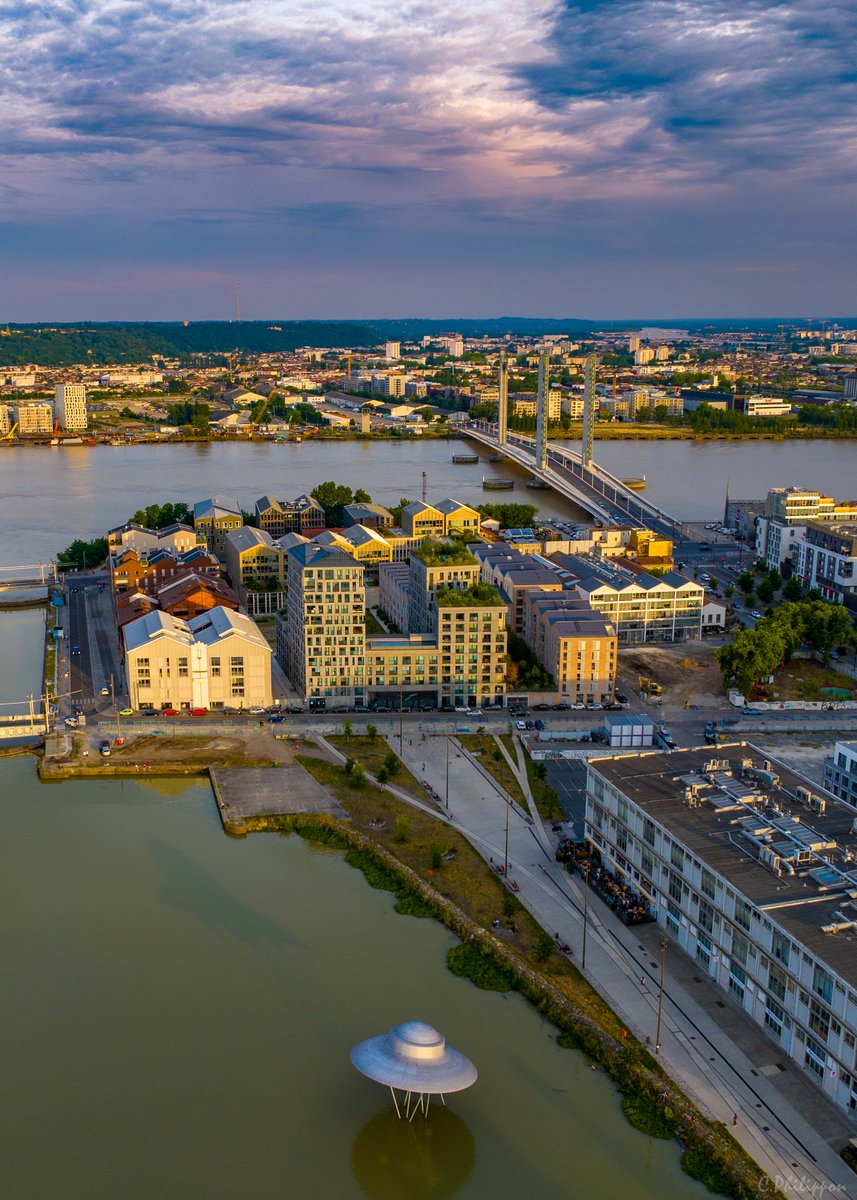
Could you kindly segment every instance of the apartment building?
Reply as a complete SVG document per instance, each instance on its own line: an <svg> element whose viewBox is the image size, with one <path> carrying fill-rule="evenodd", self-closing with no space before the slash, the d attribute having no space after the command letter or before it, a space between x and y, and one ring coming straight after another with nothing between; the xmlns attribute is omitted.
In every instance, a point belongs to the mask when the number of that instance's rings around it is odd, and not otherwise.
<svg viewBox="0 0 857 1200"><path fill-rule="evenodd" d="M131 708L245 708L270 705L272 701L271 668L271 649L251 618L222 607L216 607L190 620L185 620L156 609L124 626L123 633Z"/></svg>
<svg viewBox="0 0 857 1200"><path fill-rule="evenodd" d="M438 537L459 533L478 534L481 519L477 510L447 497L434 506L422 501L412 502L402 510L402 528L406 536L411 538Z"/></svg>
<svg viewBox="0 0 857 1200"><path fill-rule="evenodd" d="M833 755L824 760L824 786L837 797L857 809L857 742L836 742Z"/></svg>
<svg viewBox="0 0 857 1200"><path fill-rule="evenodd" d="M632 886L669 936L721 990L726 1001L751 1017L806 1076L845 1111L857 1113L855 1050L857 1039L857 959L853 947L857 923L854 808L826 796L786 768L765 760L752 746L737 744L717 748L590 760L587 771L585 837L608 870Z"/></svg>
<svg viewBox="0 0 857 1200"><path fill-rule="evenodd" d="M13 406L13 424L17 424L17 435L52 433L53 429L54 417L52 405L47 402L38 402L34 401Z"/></svg>
<svg viewBox="0 0 857 1200"><path fill-rule="evenodd" d="M792 401L777 397L754 394L746 396L736 396L734 404L736 410L742 412L749 417L772 416L776 417L791 416L793 408Z"/></svg>
<svg viewBox="0 0 857 1200"><path fill-rule="evenodd" d="M351 526L358 525L373 529L392 528L394 523L392 514L381 505L367 502L363 503L357 502L346 506L343 510L343 523L346 528Z"/></svg>
<svg viewBox="0 0 857 1200"><path fill-rule="evenodd" d="M615 628L620 645L642 644L648 642L674 642L701 637L704 587L673 571L658 577L645 573L637 574L591 555L573 555L557 554L550 558L560 569L560 577L566 587L573 590L601 613Z"/></svg>
<svg viewBox="0 0 857 1200"><path fill-rule="evenodd" d="M618 642L615 628L583 600L566 592L528 591L524 598L524 621L523 636L542 666L554 679L557 691L565 702L588 704L611 702L614 694L617 664Z"/></svg>
<svg viewBox="0 0 857 1200"><path fill-rule="evenodd" d="M55 386L55 415L60 428L66 431L76 433L86 430L88 425L85 385L78 383L60 383Z"/></svg>
<svg viewBox="0 0 857 1200"><path fill-rule="evenodd" d="M290 532L296 532L306 536L311 536L325 528L325 516L323 507L311 496L303 495L292 501L280 501L266 494L255 502L255 510L258 527L269 534L275 540L281 538Z"/></svg>
<svg viewBox="0 0 857 1200"><path fill-rule="evenodd" d="M196 547L184 553L176 553L164 548L149 552L119 547L110 554L108 563L114 597L129 591L142 591L154 596L164 584L189 572L216 577L220 575L220 563L206 552L204 548Z"/></svg>
<svg viewBox="0 0 857 1200"><path fill-rule="evenodd" d="M466 547L454 542L429 541L416 547L410 554L410 603L407 630L416 633L430 633L436 629L436 594L441 589L465 591L479 581L480 567Z"/></svg>
<svg viewBox="0 0 857 1200"><path fill-rule="evenodd" d="M327 530L317 535L313 540L319 545L331 548L339 548L350 554L370 572L365 582L372 584L377 583L379 564L392 562L394 551L392 541L375 530L360 525L356 525L340 531Z"/></svg>
<svg viewBox="0 0 857 1200"><path fill-rule="evenodd" d="M167 550L178 555L205 545L192 527L179 523L173 524L161 530L151 530L141 525L130 522L107 531L108 544L111 549L117 548L130 549L142 552L152 552L158 550Z"/></svg>
<svg viewBox="0 0 857 1200"><path fill-rule="evenodd" d="M365 602L364 567L342 549L307 543L288 552L289 601L287 614L277 619L277 657L295 688L305 695L312 709L377 703L453 707L457 704L503 703L505 688L505 609L497 591L478 583L478 565L471 561L471 575L439 579L436 573L442 569L413 555L406 574L402 564L381 565L381 604L403 632L396 635L367 636L364 620ZM427 615L428 628L413 628L404 620L416 589L434 587L431 598L416 608ZM392 593L399 586L398 599Z"/></svg>
<svg viewBox="0 0 857 1200"><path fill-rule="evenodd" d="M217 496L194 503L194 528L213 553L223 562L225 556L226 538L229 532L242 526L244 522L240 506L235 499L222 496Z"/></svg>
<svg viewBox="0 0 857 1200"><path fill-rule="evenodd" d="M857 521L849 523L825 522L812 520L795 538L793 545L793 560L796 574L806 588L818 588L826 600L838 603L857 597Z"/></svg>
<svg viewBox="0 0 857 1200"><path fill-rule="evenodd" d="M235 587L241 585L252 588L275 580L278 586L275 590L283 590L285 575L285 551L267 530L248 526L242 526L229 532L225 540L224 562L230 579Z"/></svg>
<svg viewBox="0 0 857 1200"><path fill-rule="evenodd" d="M793 486L786 488L771 489L766 499L764 515L756 518L755 553L763 559L768 567L779 570L786 561L795 561L798 541L804 537L809 522L845 522L857 520L857 500L837 501L818 492Z"/></svg>
<svg viewBox="0 0 857 1200"><path fill-rule="evenodd" d="M538 403L537 393L523 392L514 392L509 394L509 410L515 417L537 417ZM550 388L548 392L548 420L553 423L559 422L562 411L563 395L561 388Z"/></svg>

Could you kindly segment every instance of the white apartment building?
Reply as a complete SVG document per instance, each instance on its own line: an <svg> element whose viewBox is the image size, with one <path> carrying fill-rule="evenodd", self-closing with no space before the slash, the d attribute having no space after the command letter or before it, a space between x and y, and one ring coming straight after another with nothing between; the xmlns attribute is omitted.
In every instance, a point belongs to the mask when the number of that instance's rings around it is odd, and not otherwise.
<svg viewBox="0 0 857 1200"><path fill-rule="evenodd" d="M401 359L401 345L399 341L387 341L385 344L385 358L389 361L395 361Z"/></svg>
<svg viewBox="0 0 857 1200"><path fill-rule="evenodd" d="M765 505L765 512L756 519L755 549L758 556L763 559L768 567L779 569L786 561L795 559L799 541L805 538L807 525L811 522L839 522L857 519L857 501L837 501L818 492L793 486L786 488L777 488L769 490Z"/></svg>
<svg viewBox="0 0 857 1200"><path fill-rule="evenodd" d="M131 708L247 708L272 704L271 648L255 624L248 616L217 606L187 622L157 609L124 626L124 634L128 688Z"/></svg>
<svg viewBox="0 0 857 1200"><path fill-rule="evenodd" d="M9 433L12 425L12 420L11 411L8 406L0 404L0 436Z"/></svg>
<svg viewBox="0 0 857 1200"><path fill-rule="evenodd" d="M17 431L18 435L47 433L52 433L54 417L52 404L46 402L33 402L16 405L13 410L13 423L17 423L18 427Z"/></svg>
<svg viewBox="0 0 857 1200"><path fill-rule="evenodd" d="M654 359L655 355L654 351L650 348L646 346L640 346L634 353L634 361L635 365L645 365L649 363Z"/></svg>
<svg viewBox="0 0 857 1200"><path fill-rule="evenodd" d="M745 743L717 748L590 760L587 773L585 836L608 870L630 885L676 945L694 960L697 970L723 991L725 1001L755 1021L808 1078L846 1112L857 1116L857 955L853 952L857 922L854 808L827 795Z"/></svg>
<svg viewBox="0 0 857 1200"><path fill-rule="evenodd" d="M86 430L88 424L85 385L77 383L62 383L55 386L55 412L60 428L69 432L78 432Z"/></svg>
<svg viewBox="0 0 857 1200"><path fill-rule="evenodd" d="M774 417L791 415L793 407L792 401L778 397L758 395L753 395L741 398L736 401L736 406L749 417L770 416Z"/></svg>

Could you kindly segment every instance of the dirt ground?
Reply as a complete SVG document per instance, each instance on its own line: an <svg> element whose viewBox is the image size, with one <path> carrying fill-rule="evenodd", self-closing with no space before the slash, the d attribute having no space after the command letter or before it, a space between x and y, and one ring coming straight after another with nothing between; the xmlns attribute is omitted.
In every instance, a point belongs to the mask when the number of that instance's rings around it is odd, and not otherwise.
<svg viewBox="0 0 857 1200"><path fill-rule="evenodd" d="M263 729L251 729L234 734L206 736L203 730L197 736L183 732L178 735L148 735L131 738L121 746L111 745L110 761L115 763L130 762L140 763L173 762L185 759L191 760L203 754L207 764L218 765L269 762L291 763L298 752L298 743L291 741L280 741L274 738L267 727ZM98 754L98 737L89 747L91 757Z"/></svg>
<svg viewBox="0 0 857 1200"><path fill-rule="evenodd" d="M638 692L638 676L645 676L664 686L662 702L664 708L689 706L722 708L726 701L726 695L718 665L714 656L715 644L697 641L687 645L634 647L620 650L618 672L623 684L634 692Z"/></svg>

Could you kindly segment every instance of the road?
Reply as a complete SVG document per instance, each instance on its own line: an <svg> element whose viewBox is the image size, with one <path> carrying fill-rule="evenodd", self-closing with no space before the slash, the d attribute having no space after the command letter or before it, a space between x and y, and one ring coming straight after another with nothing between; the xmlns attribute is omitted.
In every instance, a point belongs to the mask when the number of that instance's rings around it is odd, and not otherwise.
<svg viewBox="0 0 857 1200"><path fill-rule="evenodd" d="M63 686L59 690L69 700L63 709L89 711L110 708L110 699L100 695L102 688L109 687L113 677L117 701L124 707L125 696L122 692L119 649L107 574L77 573L66 578L66 604L63 614L64 639L61 645Z"/></svg>

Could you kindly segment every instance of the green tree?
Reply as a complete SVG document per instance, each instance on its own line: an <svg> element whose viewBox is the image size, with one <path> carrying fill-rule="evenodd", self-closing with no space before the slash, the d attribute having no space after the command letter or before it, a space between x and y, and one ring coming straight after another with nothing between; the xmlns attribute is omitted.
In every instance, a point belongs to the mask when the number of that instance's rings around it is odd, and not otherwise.
<svg viewBox="0 0 857 1200"><path fill-rule="evenodd" d="M554 940L542 929L534 940L532 947L532 957L536 962L543 963L549 959L554 950Z"/></svg>
<svg viewBox="0 0 857 1200"><path fill-rule="evenodd" d="M774 591L779 591L783 586L783 580L779 571L775 569L771 569L768 574L768 579Z"/></svg>
<svg viewBox="0 0 857 1200"><path fill-rule="evenodd" d="M92 569L102 565L106 561L108 554L108 543L106 538L99 538L89 541L75 539L69 547L57 554L57 561L64 566L72 566L78 569Z"/></svg>
<svg viewBox="0 0 857 1200"><path fill-rule="evenodd" d="M378 729L376 725L372 723L367 723L366 728L366 736L369 742L373 743L376 739L378 735Z"/></svg>
<svg viewBox="0 0 857 1200"><path fill-rule="evenodd" d="M371 503L371 496L365 489L359 488L354 491L354 503Z"/></svg>
<svg viewBox="0 0 857 1200"><path fill-rule="evenodd" d="M431 424L434 419L435 413L433 408L427 405L421 409L421 415L424 423Z"/></svg>
<svg viewBox="0 0 857 1200"><path fill-rule="evenodd" d="M783 586L783 596L785 600L795 601L800 599L802 592L801 584L798 578L793 575L787 580Z"/></svg>
<svg viewBox="0 0 857 1200"><path fill-rule="evenodd" d="M389 508L394 520L394 525L399 526L401 525L403 511L408 505L412 503L410 499L402 497L398 503Z"/></svg>
<svg viewBox="0 0 857 1200"><path fill-rule="evenodd" d="M774 588L769 578L767 577L760 581L756 590L759 599L768 605L773 601L775 593Z"/></svg>
<svg viewBox="0 0 857 1200"><path fill-rule="evenodd" d="M340 485L333 481L326 481L312 490L311 495L323 506L325 513L325 520L328 526L341 526L343 522L343 510L345 506L353 502L353 493L351 488L345 485Z"/></svg>
<svg viewBox="0 0 857 1200"><path fill-rule="evenodd" d="M350 773L349 780L352 787L357 788L364 786L366 778L365 768L359 763L355 763Z"/></svg>
<svg viewBox="0 0 857 1200"><path fill-rule="evenodd" d="M156 530L161 530L173 524L177 523L193 525L193 513L189 506L183 502L168 502L163 504L153 503L137 511L129 518L129 522L139 524L149 529Z"/></svg>
<svg viewBox="0 0 857 1200"><path fill-rule="evenodd" d="M394 820L393 839L399 843L403 843L409 839L411 828L411 819L403 814L398 814Z"/></svg>
<svg viewBox="0 0 857 1200"><path fill-rule="evenodd" d="M351 719L345 719L343 722L343 733L346 739L350 741L353 731L353 727Z"/></svg>
<svg viewBox="0 0 857 1200"><path fill-rule="evenodd" d="M753 605L755 600L755 593L751 590L744 592L743 597L744 605L749 608Z"/></svg>
<svg viewBox="0 0 857 1200"><path fill-rule="evenodd" d="M738 586L743 592L751 592L755 585L754 575L748 570L744 570L737 580Z"/></svg>
<svg viewBox="0 0 857 1200"><path fill-rule="evenodd" d="M398 771L401 765L400 761L396 755L391 751L385 757L383 764L388 773L388 777L393 777Z"/></svg>
<svg viewBox="0 0 857 1200"><path fill-rule="evenodd" d="M734 588L730 583L724 590L724 597L727 599L731 599L734 594Z"/></svg>

